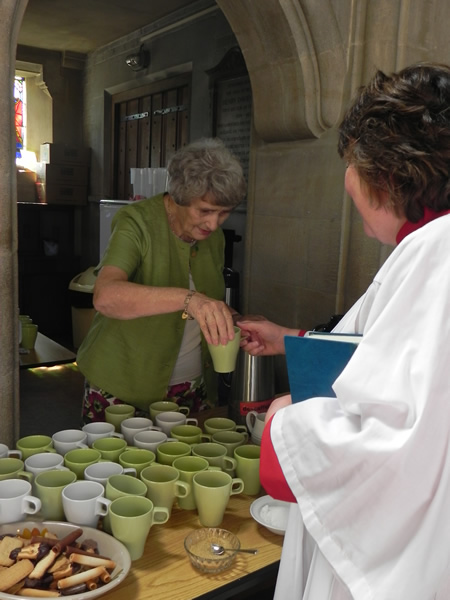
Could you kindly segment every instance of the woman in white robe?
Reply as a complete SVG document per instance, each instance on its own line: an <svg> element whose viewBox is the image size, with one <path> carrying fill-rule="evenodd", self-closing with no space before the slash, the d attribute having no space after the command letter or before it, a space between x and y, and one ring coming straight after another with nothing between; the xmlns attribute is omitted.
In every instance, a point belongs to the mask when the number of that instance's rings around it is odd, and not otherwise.
<svg viewBox="0 0 450 600"><path fill-rule="evenodd" d="M380 73L362 90L340 127L339 153L349 162L345 184L362 218L366 234L396 247L363 297L347 313L333 331L364 334L356 352L333 386L337 398L314 398L292 405L286 396L271 404L262 441L261 475L264 488L273 496L292 501L275 596L276 600L450 600L450 274L450 69L442 65L415 65L389 77ZM284 335L298 335L298 331L264 321L238 323L248 333L243 345L252 354L284 353Z"/></svg>

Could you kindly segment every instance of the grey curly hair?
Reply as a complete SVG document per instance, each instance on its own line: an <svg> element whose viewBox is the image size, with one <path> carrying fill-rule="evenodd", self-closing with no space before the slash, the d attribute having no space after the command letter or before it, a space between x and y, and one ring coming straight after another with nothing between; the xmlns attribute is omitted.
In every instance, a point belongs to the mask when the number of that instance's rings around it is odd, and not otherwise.
<svg viewBox="0 0 450 600"><path fill-rule="evenodd" d="M203 198L207 193L211 193L214 205L226 207L235 207L244 199L246 192L246 184L241 166L237 158L228 150L219 138L203 138L182 148L173 155L168 164L168 191L176 203L183 206L188 206L193 198Z"/></svg>

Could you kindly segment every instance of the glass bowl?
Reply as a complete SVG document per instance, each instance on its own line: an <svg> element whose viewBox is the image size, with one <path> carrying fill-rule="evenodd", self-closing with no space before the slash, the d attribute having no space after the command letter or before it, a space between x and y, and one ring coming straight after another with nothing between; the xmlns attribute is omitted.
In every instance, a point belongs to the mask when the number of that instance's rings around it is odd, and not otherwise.
<svg viewBox="0 0 450 600"><path fill-rule="evenodd" d="M201 571L205 573L218 573L230 567L234 560L237 552L240 548L240 541L234 534L229 531L218 528L203 528L192 531L185 539L184 546L193 566ZM229 550L227 550L221 555L214 554L211 548L212 543L218 544Z"/></svg>

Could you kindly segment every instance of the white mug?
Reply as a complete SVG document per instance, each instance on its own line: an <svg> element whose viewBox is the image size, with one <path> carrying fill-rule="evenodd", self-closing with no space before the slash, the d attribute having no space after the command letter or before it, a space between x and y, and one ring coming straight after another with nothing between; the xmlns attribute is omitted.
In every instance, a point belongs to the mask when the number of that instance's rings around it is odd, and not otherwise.
<svg viewBox="0 0 450 600"><path fill-rule="evenodd" d="M24 520L27 515L31 515L37 513L41 508L41 502L39 498L31 495L32 486L28 481L17 479L9 479L0 481L0 524L10 523Z"/></svg>
<svg viewBox="0 0 450 600"><path fill-rule="evenodd" d="M265 422L266 413L259 413L255 411L249 411L246 416L246 425L250 432L253 443L260 444L264 428Z"/></svg>
<svg viewBox="0 0 450 600"><path fill-rule="evenodd" d="M95 481L81 481L81 480L67 485L62 492L63 507L66 520L76 525L96 528L100 517L106 515L109 507L110 501L104 497L105 488L99 483Z"/></svg>
<svg viewBox="0 0 450 600"><path fill-rule="evenodd" d="M120 425L122 435L130 446L133 444L135 434L142 431L151 430L161 431L159 427L155 427L150 419L143 417L130 417L132 418L125 419Z"/></svg>
<svg viewBox="0 0 450 600"><path fill-rule="evenodd" d="M110 476L120 474L127 474L136 477L136 469L132 468L125 468L121 465L112 461L104 461L89 465L84 472L84 479L90 481L95 481L106 487L107 480Z"/></svg>
<svg viewBox="0 0 450 600"><path fill-rule="evenodd" d="M64 470L68 470L64 465L64 458L62 455L55 453L42 452L37 454L32 455L25 460L24 463L25 470L31 473L35 476L44 471L59 469Z"/></svg>
<svg viewBox="0 0 450 600"><path fill-rule="evenodd" d="M162 431L146 430L138 433L134 435L134 441L133 445L138 448L146 449L156 453L156 448L161 444L167 441L178 441L174 438L170 438Z"/></svg>
<svg viewBox="0 0 450 600"><path fill-rule="evenodd" d="M53 446L56 452L64 456L70 450L78 448L87 448L87 434L81 430L73 429L67 429L56 432L52 437Z"/></svg>
<svg viewBox="0 0 450 600"><path fill-rule="evenodd" d="M94 442L98 439L109 437L114 437L123 438L122 434L115 431L115 427L113 424L105 422L92 422L87 424L82 427L82 431L86 434L87 438L87 444L91 447Z"/></svg>
<svg viewBox="0 0 450 600"><path fill-rule="evenodd" d="M0 458L13 457L15 457L21 459L22 457L22 453L20 450L16 449L12 449L10 450L6 444L0 443Z"/></svg>
<svg viewBox="0 0 450 600"><path fill-rule="evenodd" d="M198 421L194 418L189 418L184 414L180 412L176 411L165 411L157 414L155 418L156 423L160 428L167 436L171 436L171 431L173 427L186 424L198 425Z"/></svg>

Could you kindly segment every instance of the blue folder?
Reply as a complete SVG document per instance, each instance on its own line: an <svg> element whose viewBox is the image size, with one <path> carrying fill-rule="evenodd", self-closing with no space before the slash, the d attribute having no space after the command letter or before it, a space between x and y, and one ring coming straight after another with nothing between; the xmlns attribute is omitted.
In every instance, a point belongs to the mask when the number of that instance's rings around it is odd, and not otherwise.
<svg viewBox="0 0 450 600"><path fill-rule="evenodd" d="M332 385L347 364L357 347L360 336L349 335L349 341L345 341L345 335L339 334L333 340L333 334L322 335L318 333L310 337L303 337L285 336L285 343L286 359L291 396L294 403L313 397L335 397Z"/></svg>

